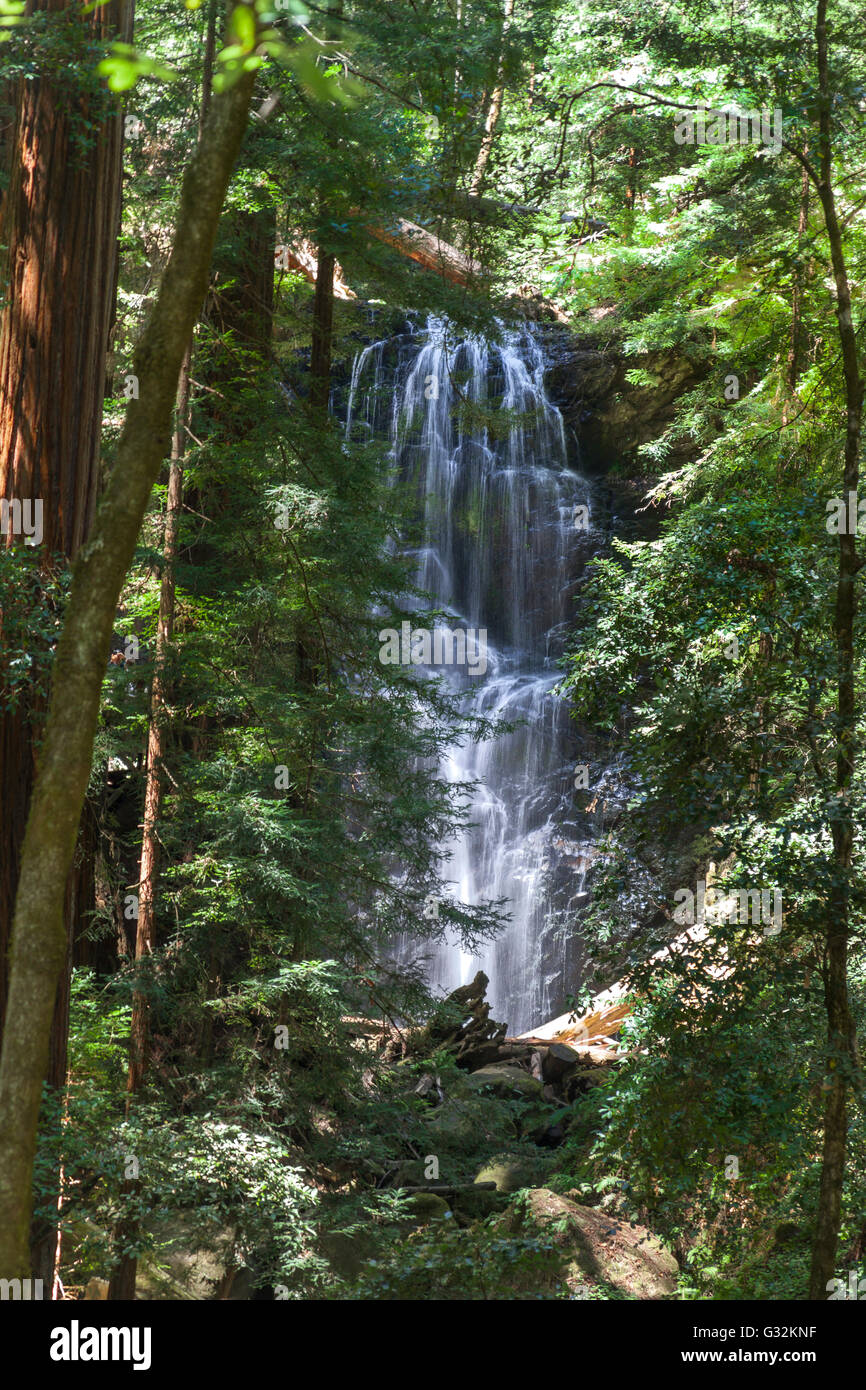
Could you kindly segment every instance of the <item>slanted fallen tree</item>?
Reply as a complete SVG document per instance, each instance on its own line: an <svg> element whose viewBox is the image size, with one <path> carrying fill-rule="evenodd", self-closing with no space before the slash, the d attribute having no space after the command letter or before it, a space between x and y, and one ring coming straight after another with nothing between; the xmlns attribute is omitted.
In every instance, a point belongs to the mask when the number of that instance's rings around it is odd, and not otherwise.
<svg viewBox="0 0 866 1390"><path fill-rule="evenodd" d="M400 218L387 228L376 224L366 224L366 231L372 236L428 270L457 285L468 286L485 278L487 273L482 265L422 227L406 219ZM309 283L316 284L319 253L317 246L309 239L300 236L277 247L277 268L291 270L301 274ZM345 300L356 299L357 295L348 284L342 267L335 262L334 298Z"/></svg>
<svg viewBox="0 0 866 1390"><path fill-rule="evenodd" d="M319 253L317 246L306 237L298 237L277 247L276 265L277 269L288 269L301 274L309 283L316 284ZM343 269L337 261L334 265L333 290L334 297L341 300L355 300L357 296L347 283Z"/></svg>
<svg viewBox="0 0 866 1390"><path fill-rule="evenodd" d="M487 273L481 264L419 225L403 218L398 218L387 227L367 224L367 231L375 238L399 251L403 255L454 284L468 286L484 279Z"/></svg>
<svg viewBox="0 0 866 1390"><path fill-rule="evenodd" d="M566 1044L581 1056L598 1063L606 1063L626 1054L616 1039L625 1020L632 1013L637 996L631 978L627 975L594 997L588 1010L579 1016L572 1010L512 1040L534 1046L549 1046L553 1044ZM697 925L687 929L649 958L661 967L680 953L704 941L710 932L707 926ZM722 963L704 967L707 973L718 978L725 978L733 972L733 966ZM714 916L723 921L736 898L725 898L716 906Z"/></svg>

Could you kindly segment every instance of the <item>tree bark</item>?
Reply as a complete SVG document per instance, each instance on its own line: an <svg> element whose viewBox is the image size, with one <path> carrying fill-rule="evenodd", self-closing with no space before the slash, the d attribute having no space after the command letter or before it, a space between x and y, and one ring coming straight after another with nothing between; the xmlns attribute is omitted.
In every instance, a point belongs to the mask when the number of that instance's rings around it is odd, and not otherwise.
<svg viewBox="0 0 866 1390"><path fill-rule="evenodd" d="M159 859L158 825L165 779L163 768L167 728L167 692L166 665L173 634L175 607L175 567L183 492L183 466L190 388L191 351L189 346L183 359L178 386L175 427L172 444L164 535L163 560L149 722L135 953L135 962L141 962L151 955L155 939L154 908ZM139 1089L144 1078L149 1048L149 1004L146 990L137 989L132 993L131 1046L127 1090L132 1093Z"/></svg>
<svg viewBox="0 0 866 1390"><path fill-rule="evenodd" d="M803 330L801 318L801 308L803 273L799 258L805 239L808 227L810 183L808 172L803 169L800 208L798 223L798 259L793 278L792 289L791 322L791 341L788 360L788 384L792 393L796 391L796 387L802 367L803 353ZM804 155L808 155L808 146L804 146Z"/></svg>
<svg viewBox="0 0 866 1390"><path fill-rule="evenodd" d="M83 95L73 110L47 77L19 82L10 187L4 202L3 237L7 247L3 278L6 304L0 328L0 498L41 501L43 510L43 551L48 566L52 557L74 558L89 531L96 503L106 356L115 300L122 164L123 120L119 103L106 97L103 117ZM0 1036L7 994L7 956L23 838L34 772L33 741L45 709L34 693L23 707L0 716ZM126 0L115 0L91 15L87 29L94 38L131 38L133 6ZM50 1081L61 1084L65 1071L65 991L61 985ZM88 904L86 862L69 878L69 933ZM85 151L79 147L81 124L94 121ZM62 0L44 0L39 9L56 13L66 8Z"/></svg>
<svg viewBox="0 0 866 1390"><path fill-rule="evenodd" d="M504 79L505 43L507 34L514 11L515 0L504 0L503 23L497 74L486 117L484 134L478 154L469 190L471 196L477 196L482 188L487 167L491 155L504 97Z"/></svg>
<svg viewBox="0 0 866 1390"><path fill-rule="evenodd" d="M855 766L856 707L854 673L855 578L859 567L855 534L840 534L835 616L835 635L837 655L837 712L836 799L831 823L835 868L824 962L824 988L828 1030L825 1113L821 1180L810 1276L809 1299L827 1299L829 1282L834 1276L841 1215L847 1141L847 1098L849 1085L858 1068L856 1038L849 1004L847 970L850 879L854 839L850 792ZM817 186L829 242L837 300L836 308L844 376L847 416L843 472L843 496L857 492L864 388L852 315L850 286L832 179L831 81L829 72L826 0L817 0L816 25L819 101L819 164Z"/></svg>
<svg viewBox="0 0 866 1390"><path fill-rule="evenodd" d="M429 270L433 271L452 283L465 286L484 275L482 266L477 262L423 228L403 218L398 218L395 227L388 230L374 225L367 225L367 231L373 236Z"/></svg>
<svg viewBox="0 0 866 1390"><path fill-rule="evenodd" d="M0 497L42 503L44 572L74 557L90 531L97 497L101 427L109 334L115 306L121 190L123 122L120 103L105 92L96 102L82 91L71 98L50 76L38 74L18 83L12 96L17 112L12 133L9 190L3 201L3 238L6 248L2 277L4 308L0 330ZM0 1038L4 1028L8 987L8 954L24 833L35 771L35 746L47 706L39 691L29 690L16 710L0 709ZM73 943L94 900L92 827L86 826L67 880L64 916L67 937L65 965L58 982L46 1074L48 1085L59 1088L65 1081ZM87 42L132 37L133 0L112 0L87 19ZM53 1284L56 1229L40 1223L32 1231L32 1271L47 1287ZM66 0L38 0L34 8L53 15L60 27ZM89 58L82 48L79 60L83 68ZM13 543L9 533L0 543Z"/></svg>
<svg viewBox="0 0 866 1390"><path fill-rule="evenodd" d="M0 1277L26 1277L33 1164L42 1080L47 1062L51 1014L66 944L62 918L65 887L91 764L103 674L107 666L118 599L154 483L165 455L180 366L207 289L208 272L220 213L249 114L255 74L243 71L230 88L213 99L202 139L185 175L174 241L151 318L143 332L133 361L141 395L130 402L114 468L89 541L76 558L68 607L55 658L50 705L24 843L13 933L7 1025L0 1062Z"/></svg>
<svg viewBox="0 0 866 1390"><path fill-rule="evenodd" d="M333 321L335 257L320 249L318 257L313 312L310 403L316 409L327 411L330 393L330 385Z"/></svg>

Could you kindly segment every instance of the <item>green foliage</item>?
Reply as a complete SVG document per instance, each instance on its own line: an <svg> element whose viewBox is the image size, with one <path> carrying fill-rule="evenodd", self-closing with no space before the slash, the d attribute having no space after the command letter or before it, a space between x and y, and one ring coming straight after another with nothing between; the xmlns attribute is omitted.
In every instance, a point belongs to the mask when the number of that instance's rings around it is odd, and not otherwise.
<svg viewBox="0 0 866 1390"><path fill-rule="evenodd" d="M552 1294L546 1287L561 1274L561 1261L553 1241L542 1236L521 1236L498 1233L483 1222L461 1230L449 1214L396 1246L382 1264L372 1261L352 1290L352 1297L377 1301L443 1299L461 1301L568 1298L568 1289L560 1282Z"/></svg>
<svg viewBox="0 0 866 1390"><path fill-rule="evenodd" d="M2 545L0 549L0 609L3 619L0 635L0 710L11 711L23 704L26 713L34 699L46 699L54 647L62 624L63 608L69 585L69 571L59 565L46 575L41 555L34 547Z"/></svg>
<svg viewBox="0 0 866 1390"><path fill-rule="evenodd" d="M524 1151L549 1111L476 1093L443 1053L394 1066L363 1038L371 1018L402 1029L432 1007L415 971L394 965L395 942L418 953L448 930L471 949L497 931L498 905L445 904L431 923L422 908L447 872L436 849L466 826L466 793L434 772L453 739L494 737L495 727L466 719L443 687L377 661L377 630L420 615L402 549L418 524L415 502L390 480L382 442L352 439L305 404L313 292L299 276L277 274L274 347L255 338L269 311L272 242L304 239L336 258L361 301L440 312L489 331L509 292L539 286L569 316L576 338L626 358L618 408L671 390L668 424L619 465L631 477L646 475L654 538L614 544L583 584L562 688L583 724L609 738L628 797L627 815L609 817L585 931L588 954L619 976L627 964L641 1002L626 1029L631 1055L560 1117L569 1129L552 1185L649 1222L675 1244L685 1265L681 1297L784 1298L801 1294L818 1176L823 1034L818 986L835 876L835 538L826 533L826 502L839 491L839 429L844 400L822 215L796 155L816 151L812 7L705 2L698 13L641 0L520 6L506 29L500 0L468 0L460 6L357 0L338 15L260 1L231 7L227 45L216 53L214 91L257 69L261 106L236 172L194 357L172 640L168 646L156 949L137 965L105 944L127 930L117 906L136 879L162 563L165 482L157 489L118 616L118 632L140 638L141 662L107 671L92 793L100 830L98 913L89 932L100 963L73 976L68 1092L44 1097L36 1218L50 1224L60 1168L75 1278L106 1273L124 1252L159 1251L165 1223L182 1215L194 1237L225 1228L259 1283L301 1297L502 1299L569 1296L552 1243L446 1217L418 1229L407 1199L389 1186L436 1141L453 1181L471 1180L479 1159L497 1149ZM182 170L197 138L208 7L142 0L134 45L96 43L85 12L24 14L18 0L0 0L5 77L51 79L83 150L118 92L132 92L145 135L124 145L125 197L114 370L122 378L167 255ZM0 686L7 711L43 701L67 583L24 548L0 549ZM837 0L832 45L834 171L852 282L862 281L866 256L859 197L866 51L854 4ZM670 895L713 865L720 893L766 884L782 891L785 924L777 938L722 920L667 962L648 958L678 930ZM676 144L672 131L687 106L781 109L784 146ZM393 231L401 218L414 221L486 265L483 293L472 295L408 264L369 230ZM152 1052L147 1085L126 1114L125 1078L132 991L149 1002ZM853 1104L841 1254L862 1250L863 1112ZM339 392L353 355L373 334L365 306L336 304L333 381ZM859 835L849 876L854 1009L862 1017L865 862ZM447 1100L431 1112L413 1091L419 1072L434 1069ZM340 1273L326 1239L337 1235L361 1252L362 1273ZM116 387L104 436L109 460L125 406ZM497 84L505 89L492 151L483 142ZM865 689L862 614L857 619L857 696ZM850 793L858 825L866 814L862 769ZM466 402L459 426L492 425Z"/></svg>

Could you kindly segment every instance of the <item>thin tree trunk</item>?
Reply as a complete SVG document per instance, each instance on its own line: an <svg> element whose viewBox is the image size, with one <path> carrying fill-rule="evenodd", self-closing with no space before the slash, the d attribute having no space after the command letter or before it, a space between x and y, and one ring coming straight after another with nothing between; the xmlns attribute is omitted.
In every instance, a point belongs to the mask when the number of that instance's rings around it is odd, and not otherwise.
<svg viewBox="0 0 866 1390"><path fill-rule="evenodd" d="M801 307L803 274L799 259L808 229L810 182L808 173L804 168L802 178L800 209L798 223L798 259L793 278L792 288L791 341L788 360L788 382L791 392L795 391L802 366L803 354L803 332L801 318ZM804 148L804 155L808 155L808 144Z"/></svg>
<svg viewBox="0 0 866 1390"><path fill-rule="evenodd" d="M477 195L480 191L492 151L504 97L504 77L505 41L514 11L515 0L504 0L503 23L500 52L497 75L491 96L485 123L485 131L477 157L470 188L470 195Z"/></svg>
<svg viewBox="0 0 866 1390"><path fill-rule="evenodd" d="M155 938L154 908L159 858L158 826L165 780L163 770L167 728L167 694L166 665L173 634L175 607L175 567L183 489L183 464L189 401L191 352L188 346L181 368L177 394L176 421L172 444L164 537L163 560L149 723L142 842L140 865L135 960L140 963L152 954ZM132 995L131 1048L127 1090L133 1093L140 1088L146 1071L149 1046L149 1006L147 992L137 988Z"/></svg>
<svg viewBox="0 0 866 1390"><path fill-rule="evenodd" d="M66 944L63 916L65 887L90 771L102 681L107 666L118 599L168 439L180 366L207 289L208 272L220 213L248 119L255 74L243 71L229 89L213 99L202 140L185 175L173 247L151 317L143 332L133 361L141 395L129 404L115 465L90 538L75 562L70 598L54 662L51 699L24 843L13 931L7 1025L0 1062L0 1278L26 1277L32 1177L42 1080L47 1063L51 1015Z"/></svg>
<svg viewBox="0 0 866 1390"><path fill-rule="evenodd" d="M0 330L0 497L42 503L44 573L74 557L90 531L96 502L106 359L115 304L121 191L123 124L120 102L105 93L95 100L82 88L74 95L47 75L20 80L10 97L17 110L12 134L9 190L3 201L3 238L7 248L2 277L4 308ZM31 688L16 709L0 711L0 1038L4 1028L8 986L8 952L24 834L35 771L35 747L46 711L45 698ZM87 816L68 878L64 911L67 940L64 967L58 980L45 1080L54 1089L65 1085L73 945L94 899L94 836ZM87 21L86 41L132 37L133 0L116 0L99 8ZM57 1226L38 1221L31 1232L33 1275L53 1287ZM38 0L34 7L62 24L66 0ZM84 47L70 59L70 70L89 61Z"/></svg>
<svg viewBox="0 0 866 1390"><path fill-rule="evenodd" d="M837 718L836 803L832 824L835 870L824 964L824 990L828 1029L826 1088L822 1169L810 1278L809 1299L827 1299L830 1280L834 1277L841 1215L847 1141L847 1092L857 1068L857 1046L848 998L847 955L849 932L849 884L854 838L850 793L855 767L856 708L854 674L855 577L859 568L855 534L840 534L835 619L837 658ZM825 0L818 0L816 22L819 99L819 165L817 185L829 241L837 301L837 314L845 387L847 415L843 477L843 496L857 492L864 387L851 311L851 294L832 181L831 84L829 71Z"/></svg>
<svg viewBox="0 0 866 1390"><path fill-rule="evenodd" d="M335 256L320 249L318 254L313 313L310 403L314 408L327 411L329 401L332 346L334 293Z"/></svg>
<svg viewBox="0 0 866 1390"><path fill-rule="evenodd" d="M319 227L314 300L310 366L311 376L310 403L315 410L327 413L330 394L330 387L336 258L325 245L327 214L324 198L319 197ZM337 39L340 34L344 5L343 0L328 0L325 30L327 39ZM335 143L333 134L330 130L326 138L329 144Z"/></svg>
<svg viewBox="0 0 866 1390"><path fill-rule="evenodd" d="M173 634L176 596L175 575L180 515L183 499L183 467L189 411L192 344L190 340L180 368L170 460L163 548L163 562L146 760L146 774L134 960L138 970L152 954L155 938L155 905L159 860L158 828L164 785L164 761L168 720L166 666ZM147 991L139 987L133 991L131 1020L127 1110L144 1081L150 1054L150 1006ZM210 0L207 17L198 134L199 144L202 139L211 98L216 47L216 0ZM114 1301L135 1300L138 1263L137 1254L124 1254L110 1277L108 1299ZM114 1231L115 1243L124 1248L134 1246L139 1233L137 1221L121 1221ZM122 1184L123 1195L130 1199L140 1187L139 1179L129 1178Z"/></svg>
<svg viewBox="0 0 866 1390"><path fill-rule="evenodd" d="M167 689L166 668L173 632L175 609L175 566L183 488L183 463L189 402L191 352L189 346L182 363L178 386L175 427L172 444L164 534L163 561L149 724L135 950L135 961L138 968L152 953L155 937L154 905L158 876L159 854L158 826L165 780L163 770L167 729ZM150 1010L147 990L139 987L133 990L129 1064L127 1088L130 1098L142 1085L148 1065L150 1036ZM138 1256L124 1255L110 1278L108 1299L129 1301L135 1298ZM134 1242L138 1226L122 1221L115 1231L115 1240L125 1246ZM139 1187L137 1179L127 1179L122 1186L127 1197Z"/></svg>

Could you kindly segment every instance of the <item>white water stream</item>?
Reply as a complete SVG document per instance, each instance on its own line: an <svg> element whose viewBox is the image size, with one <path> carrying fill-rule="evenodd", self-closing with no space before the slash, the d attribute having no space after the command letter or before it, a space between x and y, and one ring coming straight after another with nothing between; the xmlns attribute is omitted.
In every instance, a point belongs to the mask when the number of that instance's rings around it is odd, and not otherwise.
<svg viewBox="0 0 866 1390"><path fill-rule="evenodd" d="M374 434L388 434L399 478L417 489L425 519L423 543L417 552L417 583L464 628L487 630L487 670L473 677L453 667L437 667L481 716L527 722L497 740L452 747L440 772L452 782L477 782L470 810L474 827L443 848L443 891L468 904L504 898L511 916L507 929L476 958L449 942L437 947L429 960L430 979L446 991L469 981L479 967L490 977L491 1014L516 1032L541 1022L562 1006L565 992L574 988L575 949L567 931L582 900L591 847L575 828L574 771L578 747L565 707L551 692L561 673L558 665L578 577L601 539L592 527L593 485L570 466L563 420L544 392L544 356L531 326L504 332L498 344L473 336L457 339L445 321L431 317L423 331L373 344L357 356L352 374L347 429L364 420ZM479 406L494 410L492 426L479 417ZM581 507L589 509L590 526L582 525Z"/></svg>

